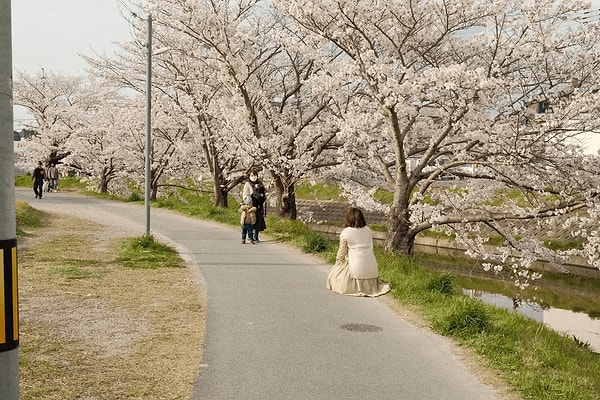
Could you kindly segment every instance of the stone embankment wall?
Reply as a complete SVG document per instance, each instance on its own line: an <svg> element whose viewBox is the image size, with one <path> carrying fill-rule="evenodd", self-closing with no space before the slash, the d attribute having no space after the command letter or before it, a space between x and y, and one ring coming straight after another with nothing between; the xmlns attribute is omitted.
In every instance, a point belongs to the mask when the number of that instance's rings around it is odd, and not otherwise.
<svg viewBox="0 0 600 400"><path fill-rule="evenodd" d="M347 205L340 203L319 201L298 201L297 204L299 217L314 231L322 234L329 239L338 240ZM469 258L465 255L466 250L451 239L426 237L417 237L415 244L415 251L420 253L459 258ZM582 257L572 257L569 263L563 265L567 272L573 275L600 279L600 270L589 266ZM370 225L385 225L385 216L374 212L365 212L365 217ZM537 261L533 266L536 270L556 272L561 270L547 261ZM375 245L383 245L385 238L385 233L380 231L373 231ZM491 245L489 250L495 249Z"/></svg>

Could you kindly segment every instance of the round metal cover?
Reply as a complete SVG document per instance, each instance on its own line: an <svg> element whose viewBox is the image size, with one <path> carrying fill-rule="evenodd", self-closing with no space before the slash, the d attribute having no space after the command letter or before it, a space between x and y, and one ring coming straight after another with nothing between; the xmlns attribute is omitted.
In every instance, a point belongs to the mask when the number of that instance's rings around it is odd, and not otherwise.
<svg viewBox="0 0 600 400"><path fill-rule="evenodd" d="M346 324L341 326L342 329L354 332L377 332L382 331L382 328L374 325L364 324Z"/></svg>

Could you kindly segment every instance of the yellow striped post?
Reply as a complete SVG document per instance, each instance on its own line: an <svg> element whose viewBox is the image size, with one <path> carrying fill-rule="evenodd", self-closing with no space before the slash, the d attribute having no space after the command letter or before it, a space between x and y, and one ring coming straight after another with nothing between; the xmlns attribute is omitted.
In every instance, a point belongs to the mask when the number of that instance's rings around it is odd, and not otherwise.
<svg viewBox="0 0 600 400"><path fill-rule="evenodd" d="M0 240L0 352L10 351L18 347L19 334L18 325L18 300L17 269L17 242L15 238L11 240Z"/></svg>

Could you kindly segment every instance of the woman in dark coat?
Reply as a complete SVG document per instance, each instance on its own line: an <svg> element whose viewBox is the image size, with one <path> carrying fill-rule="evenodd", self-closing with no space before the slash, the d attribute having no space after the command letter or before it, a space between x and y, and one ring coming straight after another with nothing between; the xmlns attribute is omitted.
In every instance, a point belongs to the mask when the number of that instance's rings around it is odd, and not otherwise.
<svg viewBox="0 0 600 400"><path fill-rule="evenodd" d="M247 174L247 180L243 187L242 198L245 198L250 195L252 199L252 204L256 209L256 222L254 225L254 238L257 243L259 240L259 232L266 229L265 214L266 216L266 192L263 183L258 178L258 172L252 168Z"/></svg>
<svg viewBox="0 0 600 400"><path fill-rule="evenodd" d="M255 241L258 242L259 240L259 232L265 230L266 228L265 216L266 214L265 204L266 200L266 192L264 186L261 182L256 182L254 185L254 192L252 196L253 206L256 207L256 222L254 225L254 231Z"/></svg>

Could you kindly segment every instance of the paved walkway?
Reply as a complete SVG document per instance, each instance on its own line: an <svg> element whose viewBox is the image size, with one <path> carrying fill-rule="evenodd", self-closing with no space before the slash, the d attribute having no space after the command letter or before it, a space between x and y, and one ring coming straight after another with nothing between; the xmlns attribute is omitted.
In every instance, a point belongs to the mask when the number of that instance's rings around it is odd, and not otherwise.
<svg viewBox="0 0 600 400"><path fill-rule="evenodd" d="M446 339L413 325L390 310L381 299L357 298L338 295L324 289L328 266L318 259L283 244L268 240L255 245L241 245L239 229L181 216L168 211L153 209L151 219L152 232L156 237L172 241L201 277L208 291L208 312L204 356L191 400L257 400L322 399L499 400L500 396L490 387L481 382L452 351L452 346ZM135 205L83 197L62 192L47 194L43 200L34 200L32 190L17 189L17 198L26 200L36 208L69 214L107 224L126 224L143 235L145 223L145 208Z"/></svg>

